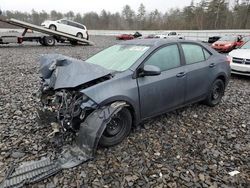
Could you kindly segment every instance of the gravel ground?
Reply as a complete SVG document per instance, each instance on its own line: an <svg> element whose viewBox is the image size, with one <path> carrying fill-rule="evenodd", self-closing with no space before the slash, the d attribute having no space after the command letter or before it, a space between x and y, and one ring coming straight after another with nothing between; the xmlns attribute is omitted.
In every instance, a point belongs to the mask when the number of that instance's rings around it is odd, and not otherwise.
<svg viewBox="0 0 250 188"><path fill-rule="evenodd" d="M201 104L195 104L155 118L148 121L132 132L124 142L117 146L107 149L99 148L95 159L72 169L62 171L56 175L33 186L36 187L143 187L250 187L250 82L250 78L245 77L233 76L230 82L222 102L219 106L211 108ZM46 125L40 126L36 119L36 108L38 104L33 95L39 87L38 62L39 54L54 53L59 53L77 58L84 59L100 50L118 42L110 37L95 36L91 38L97 46L86 47L80 46L59 45L54 47L44 47L34 44L25 44L21 46L12 45L0 46L0 150L0 183L3 179L5 171L13 162L17 164L24 161L37 160L44 156L53 156L57 148L47 136L52 129ZM238 175L231 177L228 173L235 170L240 171Z"/></svg>

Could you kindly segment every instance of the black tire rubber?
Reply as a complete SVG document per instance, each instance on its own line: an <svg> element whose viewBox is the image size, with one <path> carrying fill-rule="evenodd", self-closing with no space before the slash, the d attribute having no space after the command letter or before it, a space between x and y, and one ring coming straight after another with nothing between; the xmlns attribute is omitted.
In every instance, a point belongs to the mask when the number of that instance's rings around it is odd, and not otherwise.
<svg viewBox="0 0 250 188"><path fill-rule="evenodd" d="M109 123L104 131L104 132L100 139L99 144L100 146L104 147L108 147L113 146L118 144L128 136L131 130L132 124L132 117L130 112L126 107L119 112L118 111L117 116L114 116ZM118 117L120 118L122 122L121 123L123 124L119 124L121 128L120 128L119 132L116 133L118 134L113 135L109 135L107 132L108 127L116 117Z"/></svg>
<svg viewBox="0 0 250 188"><path fill-rule="evenodd" d="M211 88L210 89L207 97L204 102L205 102L205 104L211 107L213 107L219 104L220 103L222 98L224 94L225 89L225 85L223 81L220 79L216 79L213 83Z"/></svg>
<svg viewBox="0 0 250 188"><path fill-rule="evenodd" d="M43 39L43 42L45 46L54 46L55 44L55 39L53 37L49 36L45 36Z"/></svg>
<svg viewBox="0 0 250 188"><path fill-rule="evenodd" d="M42 37L40 40L39 38L39 43L44 46L45 46L44 41L44 39Z"/></svg>
<svg viewBox="0 0 250 188"><path fill-rule="evenodd" d="M56 31L57 29L58 28L54 25L50 25L49 28L50 29Z"/></svg>

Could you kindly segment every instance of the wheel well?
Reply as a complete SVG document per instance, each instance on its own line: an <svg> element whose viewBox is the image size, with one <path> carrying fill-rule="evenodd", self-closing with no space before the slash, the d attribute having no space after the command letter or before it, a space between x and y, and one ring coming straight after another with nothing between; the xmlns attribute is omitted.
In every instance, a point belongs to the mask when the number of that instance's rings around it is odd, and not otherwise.
<svg viewBox="0 0 250 188"><path fill-rule="evenodd" d="M51 25L50 23L49 28L52 26L53 26L57 29L56 25L52 24Z"/></svg>
<svg viewBox="0 0 250 188"><path fill-rule="evenodd" d="M116 100L120 102L124 102L128 105L124 108L127 108L131 114L132 118L132 127L136 127L137 125L137 120L136 113L134 108L129 102L121 100ZM108 105L109 105L113 103L113 102L117 102L115 101L111 102L105 104Z"/></svg>
<svg viewBox="0 0 250 188"><path fill-rule="evenodd" d="M81 32L79 32L75 35L81 34L83 38L83 33Z"/></svg>
<svg viewBox="0 0 250 188"><path fill-rule="evenodd" d="M221 75L217 77L217 79L221 79L223 81L224 85L226 84L226 80L225 76Z"/></svg>

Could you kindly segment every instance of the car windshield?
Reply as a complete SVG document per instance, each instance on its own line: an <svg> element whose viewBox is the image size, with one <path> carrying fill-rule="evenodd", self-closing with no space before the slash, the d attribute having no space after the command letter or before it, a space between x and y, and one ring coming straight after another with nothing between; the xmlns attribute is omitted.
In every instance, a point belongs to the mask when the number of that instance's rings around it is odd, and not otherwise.
<svg viewBox="0 0 250 188"><path fill-rule="evenodd" d="M224 36L220 38L219 41L236 41L236 37L232 36Z"/></svg>
<svg viewBox="0 0 250 188"><path fill-rule="evenodd" d="M242 49L250 49L250 41L249 41L245 43L241 48Z"/></svg>
<svg viewBox="0 0 250 188"><path fill-rule="evenodd" d="M86 60L87 63L91 63L99 65L107 69L117 71L124 71L131 67L149 48L149 46L133 45L115 45L113 46L108 48L100 52Z"/></svg>

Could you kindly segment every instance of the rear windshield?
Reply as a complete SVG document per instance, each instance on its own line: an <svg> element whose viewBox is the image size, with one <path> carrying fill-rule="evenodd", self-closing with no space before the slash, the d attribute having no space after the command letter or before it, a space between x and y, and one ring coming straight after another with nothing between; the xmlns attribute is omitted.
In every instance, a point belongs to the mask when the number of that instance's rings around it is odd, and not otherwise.
<svg viewBox="0 0 250 188"><path fill-rule="evenodd" d="M101 66L107 69L117 71L124 71L131 67L149 48L149 46L133 45L115 45L113 46L108 48L100 52L86 60L86 62L96 64Z"/></svg>

